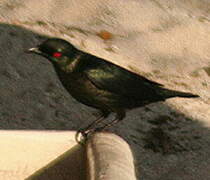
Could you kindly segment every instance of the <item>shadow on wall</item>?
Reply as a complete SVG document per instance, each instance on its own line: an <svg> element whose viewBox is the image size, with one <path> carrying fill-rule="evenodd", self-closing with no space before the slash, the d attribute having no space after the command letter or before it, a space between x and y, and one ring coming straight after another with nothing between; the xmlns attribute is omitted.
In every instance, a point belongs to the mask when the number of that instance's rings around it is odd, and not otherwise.
<svg viewBox="0 0 210 180"><path fill-rule="evenodd" d="M74 124L81 124L86 114L80 106L78 106L79 103L72 99L61 85L50 63L44 58L29 54L27 54L23 51L35 46L48 37L37 34L17 26L13 26L4 24L0 24L0 49L1 53L0 58L1 63L0 70L1 75L0 78L1 82L0 87L0 97L1 109L0 118L2 123L0 125L2 129L76 129L79 127ZM71 119L76 119L79 123L74 123Z"/></svg>
<svg viewBox="0 0 210 180"><path fill-rule="evenodd" d="M39 130L43 129L66 130L75 130L94 119L93 109L78 102L71 97L62 86L57 77L51 65L45 58L38 56L24 53L25 50L38 44L48 37L27 30L17 26L4 24L0 24L0 115L0 129L34 129ZM179 173L184 177L181 179L203 179L208 171L208 167L210 163L210 131L197 121L184 116L164 103L156 103L146 107L133 110L129 112L126 119L115 127L109 129L108 131L113 131L123 137L130 144L136 158L136 166L140 174L140 178L149 180L166 179L174 180ZM156 110L160 109L161 114L154 111L154 105Z"/></svg>
<svg viewBox="0 0 210 180"><path fill-rule="evenodd" d="M87 175L86 168L86 157L85 146L76 145L52 161L44 167L41 168L26 179L27 180L38 180L36 179L43 180L65 180L69 179L76 180L82 180L86 179Z"/></svg>

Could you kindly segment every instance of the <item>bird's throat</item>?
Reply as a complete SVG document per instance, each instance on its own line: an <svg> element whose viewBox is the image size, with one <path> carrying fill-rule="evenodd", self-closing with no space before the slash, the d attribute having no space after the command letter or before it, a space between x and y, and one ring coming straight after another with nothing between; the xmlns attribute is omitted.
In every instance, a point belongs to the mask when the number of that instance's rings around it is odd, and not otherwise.
<svg viewBox="0 0 210 180"><path fill-rule="evenodd" d="M79 66L81 60L81 56L83 55L79 54L74 57L70 58L66 58L61 61L56 63L62 71L66 72L67 73L71 73L78 70L78 66Z"/></svg>

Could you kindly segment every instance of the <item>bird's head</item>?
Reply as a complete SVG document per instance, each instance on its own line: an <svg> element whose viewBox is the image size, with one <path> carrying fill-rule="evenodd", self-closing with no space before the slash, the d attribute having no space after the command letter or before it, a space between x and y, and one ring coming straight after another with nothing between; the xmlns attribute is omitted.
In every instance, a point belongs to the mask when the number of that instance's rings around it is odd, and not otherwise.
<svg viewBox="0 0 210 180"><path fill-rule="evenodd" d="M64 64L68 63L66 62L71 60L71 58L75 56L78 50L72 45L68 42L62 39L55 38L52 38L48 39L41 44L36 47L32 48L31 48L26 52L38 54L44 57L45 57L53 63L56 64Z"/></svg>

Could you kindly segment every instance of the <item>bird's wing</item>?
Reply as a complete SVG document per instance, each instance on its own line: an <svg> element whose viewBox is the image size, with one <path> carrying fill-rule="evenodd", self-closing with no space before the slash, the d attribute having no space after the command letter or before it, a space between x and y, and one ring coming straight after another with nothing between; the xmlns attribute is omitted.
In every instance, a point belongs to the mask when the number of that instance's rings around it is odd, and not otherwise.
<svg viewBox="0 0 210 180"><path fill-rule="evenodd" d="M124 95L132 97L136 97L141 96L146 93L146 94L155 93L157 87L161 87L162 85L158 83L149 80L144 77L131 72L124 69L118 66L99 58L97 58L93 56L91 59L92 63L88 65L84 71L85 74L91 82L95 84L98 88L106 90L120 95Z"/></svg>

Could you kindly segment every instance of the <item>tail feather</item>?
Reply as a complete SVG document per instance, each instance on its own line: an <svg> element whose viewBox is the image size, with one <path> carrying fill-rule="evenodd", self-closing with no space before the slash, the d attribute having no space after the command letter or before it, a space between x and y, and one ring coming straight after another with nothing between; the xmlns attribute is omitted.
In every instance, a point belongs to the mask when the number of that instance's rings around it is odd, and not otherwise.
<svg viewBox="0 0 210 180"><path fill-rule="evenodd" d="M164 96L167 98L173 97L177 97L190 98L196 98L200 96L198 95L186 92L177 91L166 89L162 92L164 92Z"/></svg>

